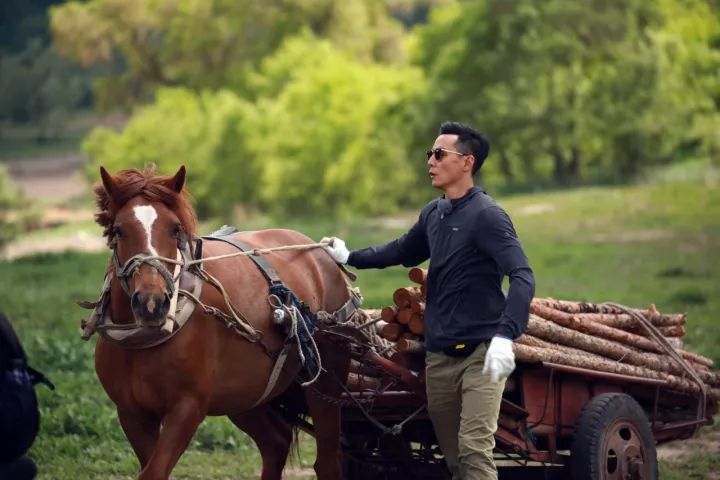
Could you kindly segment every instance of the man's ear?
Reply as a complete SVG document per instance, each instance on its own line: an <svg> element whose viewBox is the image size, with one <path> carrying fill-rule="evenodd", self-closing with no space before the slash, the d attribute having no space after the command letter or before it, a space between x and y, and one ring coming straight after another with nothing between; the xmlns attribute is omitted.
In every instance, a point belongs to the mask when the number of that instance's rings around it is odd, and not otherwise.
<svg viewBox="0 0 720 480"><path fill-rule="evenodd" d="M473 154L469 154L465 156L465 167L469 169L472 172L473 167L475 162L475 158Z"/></svg>
<svg viewBox="0 0 720 480"><path fill-rule="evenodd" d="M100 174L103 186L108 196L112 198L116 190L116 186L115 182L112 177L103 166L100 166Z"/></svg>

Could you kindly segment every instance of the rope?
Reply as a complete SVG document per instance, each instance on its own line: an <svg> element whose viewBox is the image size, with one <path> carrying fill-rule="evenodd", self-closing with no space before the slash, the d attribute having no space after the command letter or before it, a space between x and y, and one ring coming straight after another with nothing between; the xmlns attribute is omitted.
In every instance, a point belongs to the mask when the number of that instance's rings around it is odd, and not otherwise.
<svg viewBox="0 0 720 480"><path fill-rule="evenodd" d="M388 427L381 423L366 410L363 406L352 394L345 384L333 374L335 379L345 392L352 402L354 402L357 407L369 422L381 431L384 435L398 435L402 433L403 426L421 412L426 409L427 404L423 404L402 421L390 427Z"/></svg>
<svg viewBox="0 0 720 480"><path fill-rule="evenodd" d="M287 339L295 339L298 347L298 352L301 360L301 364L305 365L306 361L305 354L304 356L300 337L298 334L298 324L301 325L310 340L311 345L318 363L315 375L309 380L300 384L303 387L313 384L319 377L323 370L321 357L315 340L308 328L306 322L302 320L302 314L295 305L285 306L277 295L271 295L267 298L271 306L276 309L281 309L291 320L291 327Z"/></svg>
<svg viewBox="0 0 720 480"><path fill-rule="evenodd" d="M619 309L633 318L644 327L649 336L663 347L667 354L677 362L689 375L699 385L701 394L701 402L698 406L697 421L706 418L707 392L707 387L700 377L682 356L670 344L658 328L642 315L630 308L622 305L607 302L602 305L606 305Z"/></svg>
<svg viewBox="0 0 720 480"><path fill-rule="evenodd" d="M252 250L237 252L198 259L193 260L186 262L186 266L190 266L208 261L211 261L234 257L256 255L263 255L281 251L295 251L310 250L327 246L331 242L327 241L326 242L322 242L307 244L299 244L265 248L256 248Z"/></svg>
<svg viewBox="0 0 720 480"><path fill-rule="evenodd" d="M180 294L190 299L200 306L205 314L213 316L225 322L225 326L229 328L233 328L236 332L247 340L253 343L257 343L259 340L259 335L253 328L253 332L249 333L240 329L239 326L245 326L236 319L225 313L216 307L204 304L198 297L187 291L183 290L179 290L179 294Z"/></svg>
<svg viewBox="0 0 720 480"><path fill-rule="evenodd" d="M257 248L250 250L190 260L178 260L158 255L147 255L139 254L134 256L126 262L125 267L120 269L120 276L125 275L125 270L129 270L130 265L134 267L136 263L148 263L156 260L176 265L182 266L181 272L196 264L201 264L204 262L218 260L235 257L257 255L264 255L280 251L299 251L310 250L324 247L329 245L329 241L307 244L298 244L275 247L263 248Z"/></svg>

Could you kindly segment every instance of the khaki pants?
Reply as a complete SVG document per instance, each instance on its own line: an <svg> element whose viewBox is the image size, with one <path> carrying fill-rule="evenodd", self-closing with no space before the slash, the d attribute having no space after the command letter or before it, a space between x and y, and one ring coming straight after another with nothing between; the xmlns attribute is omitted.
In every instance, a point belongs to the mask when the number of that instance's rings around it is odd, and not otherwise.
<svg viewBox="0 0 720 480"><path fill-rule="evenodd" d="M426 352L426 384L429 414L432 421L439 444L454 480L497 480L497 470L493 459L494 439L505 380L494 384L488 375L483 375L482 371L488 344L480 344L470 356L463 358L451 357L440 353Z"/></svg>

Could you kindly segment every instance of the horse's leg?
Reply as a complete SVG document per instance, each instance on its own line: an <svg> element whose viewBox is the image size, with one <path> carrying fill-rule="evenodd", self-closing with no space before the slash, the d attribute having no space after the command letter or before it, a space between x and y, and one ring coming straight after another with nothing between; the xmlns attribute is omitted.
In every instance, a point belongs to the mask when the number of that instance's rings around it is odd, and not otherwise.
<svg viewBox="0 0 720 480"><path fill-rule="evenodd" d="M249 435L256 444L262 457L263 464L261 480L280 480L287 458L292 441L292 429L269 405L262 405L248 412L228 416L235 425Z"/></svg>
<svg viewBox="0 0 720 480"><path fill-rule="evenodd" d="M340 433L340 406L317 396L314 392L307 392L306 397L310 414L313 420L313 426L316 442L317 453L314 468L318 480L341 480L341 456Z"/></svg>
<svg viewBox="0 0 720 480"><path fill-rule="evenodd" d="M158 417L151 413L138 409L122 409L118 408L117 411L119 420L123 430L135 453L140 463L141 469L148 463L158 438L160 427L160 421Z"/></svg>
<svg viewBox="0 0 720 480"><path fill-rule="evenodd" d="M171 410L167 412L162 421L162 428L151 457L139 476L139 480L166 480L180 457L187 447L206 413L206 408L201 408L200 402L194 398L184 398L177 402Z"/></svg>
<svg viewBox="0 0 720 480"><path fill-rule="evenodd" d="M317 453L314 468L318 480L339 480L342 476L341 460L342 456L340 439L341 429L341 410L339 404L332 400L340 397L342 389L338 381L347 377L350 360L347 345L327 344L318 343L323 364L326 371L318 378L317 382L304 389L305 397L312 420L316 441Z"/></svg>

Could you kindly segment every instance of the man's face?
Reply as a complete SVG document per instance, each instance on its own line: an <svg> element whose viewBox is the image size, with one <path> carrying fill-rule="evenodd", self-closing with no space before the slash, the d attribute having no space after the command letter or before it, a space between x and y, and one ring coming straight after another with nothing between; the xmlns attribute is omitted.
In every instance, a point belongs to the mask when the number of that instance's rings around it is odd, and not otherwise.
<svg viewBox="0 0 720 480"><path fill-rule="evenodd" d="M452 134L444 134L437 137L432 148L433 154L428 158L427 163L432 186L445 191L450 187L463 181L466 176L472 176L472 171L473 159L472 155L463 155L466 153L463 148L459 148L455 145L459 136Z"/></svg>

